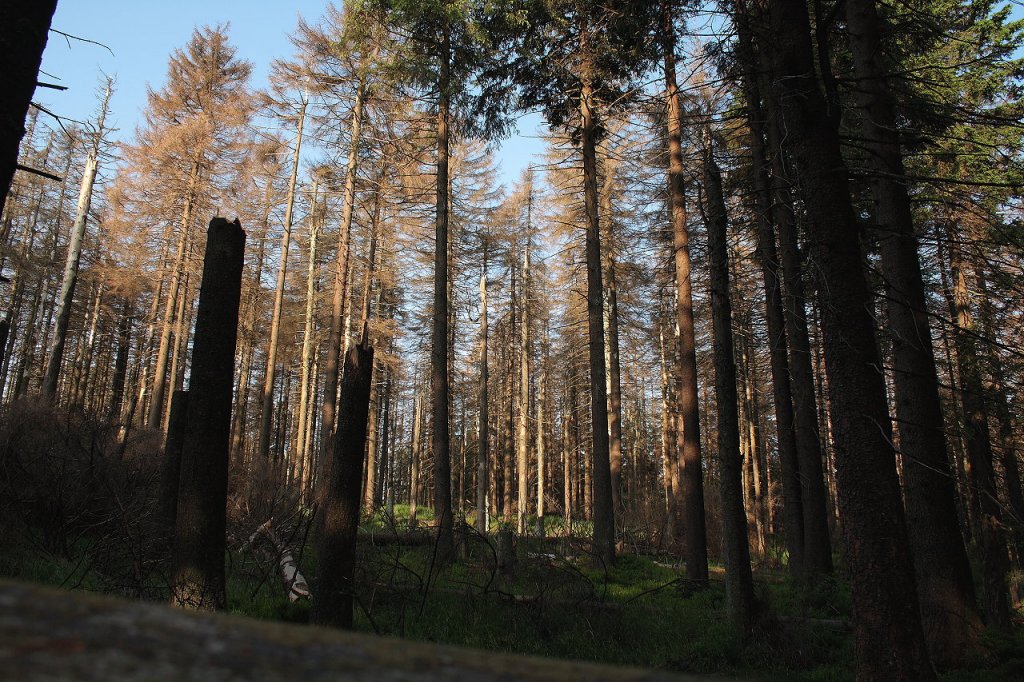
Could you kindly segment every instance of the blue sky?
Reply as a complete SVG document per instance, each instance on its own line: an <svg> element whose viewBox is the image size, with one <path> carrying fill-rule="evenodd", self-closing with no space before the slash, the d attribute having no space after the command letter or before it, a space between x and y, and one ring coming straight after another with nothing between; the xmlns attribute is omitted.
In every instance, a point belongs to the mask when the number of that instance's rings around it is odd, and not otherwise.
<svg viewBox="0 0 1024 682"><path fill-rule="evenodd" d="M112 115L118 139L130 139L146 103L146 87L160 88L166 77L167 61L172 51L186 44L195 26L230 23L230 37L240 56L254 64L253 85L263 86L272 58L292 55L293 49L287 36L296 26L299 15L315 23L329 2L323 0L60 0L52 28L107 45L113 53L97 45L66 39L59 34L51 33L43 62L41 80L56 82L69 87L67 92L39 89L35 97L53 112L72 119L87 120L97 107L96 89L103 72L117 77L116 91L112 104ZM521 121L521 135L505 141L498 156L506 182L512 182L544 145L534 137L540 117L532 116Z"/></svg>

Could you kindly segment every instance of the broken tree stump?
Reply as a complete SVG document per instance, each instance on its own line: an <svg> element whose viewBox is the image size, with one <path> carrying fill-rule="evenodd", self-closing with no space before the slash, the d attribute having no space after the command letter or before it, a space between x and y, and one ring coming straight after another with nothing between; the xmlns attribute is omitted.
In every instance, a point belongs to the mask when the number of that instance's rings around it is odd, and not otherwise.
<svg viewBox="0 0 1024 682"><path fill-rule="evenodd" d="M235 356L245 235L238 220L229 223L225 218L213 218L209 227L194 335L189 392L181 457L173 568L172 602L179 606L223 610L226 606L225 576L226 516L230 429Z"/></svg>
<svg viewBox="0 0 1024 682"><path fill-rule="evenodd" d="M310 620L316 624L351 628L353 623L353 584L360 505L364 452L366 441L374 353L372 347L357 343L346 355L338 412L339 422L335 437L329 482L322 498L322 524L317 535L317 546L319 573L314 584Z"/></svg>

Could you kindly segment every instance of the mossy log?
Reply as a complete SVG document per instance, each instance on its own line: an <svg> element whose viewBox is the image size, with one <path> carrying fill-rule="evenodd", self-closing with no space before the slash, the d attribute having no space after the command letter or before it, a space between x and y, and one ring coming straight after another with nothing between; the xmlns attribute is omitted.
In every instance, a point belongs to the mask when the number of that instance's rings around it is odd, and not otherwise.
<svg viewBox="0 0 1024 682"><path fill-rule="evenodd" d="M28 682L75 680L79 682L148 681L162 680L276 682L295 680L435 681L528 680L562 682L581 680L695 682L702 678L651 671L518 656L407 641L328 629L266 622L214 613L189 611L153 604L0 580L0 678Z"/></svg>

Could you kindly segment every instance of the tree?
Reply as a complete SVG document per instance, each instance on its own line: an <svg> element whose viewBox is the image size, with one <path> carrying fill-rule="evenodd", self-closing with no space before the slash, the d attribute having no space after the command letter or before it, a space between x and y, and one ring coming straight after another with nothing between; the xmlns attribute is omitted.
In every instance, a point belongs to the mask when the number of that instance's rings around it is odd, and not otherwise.
<svg viewBox="0 0 1024 682"><path fill-rule="evenodd" d="M846 10L862 135L865 141L875 207L874 220L879 237L889 325L892 341L895 416L904 466L907 516L924 627L932 658L946 667L961 662L965 653L977 649L982 628L975 600L970 568L959 526L955 491L949 463L929 317L901 145L896 109L888 78L893 70L880 37L888 32L873 0L848 0Z"/></svg>
<svg viewBox="0 0 1024 682"><path fill-rule="evenodd" d="M892 442L887 436L888 412L883 378L877 370L880 364L856 224L837 133L816 76L808 11L803 0L772 0L767 4L772 28L778 38L771 47L773 94L780 103L789 134L787 139L801 183L801 193L810 223L811 254L817 265L819 306L821 311L835 448L837 486L853 589L857 674L866 679L935 679L923 637Z"/></svg>
<svg viewBox="0 0 1024 682"><path fill-rule="evenodd" d="M25 131L24 124L35 88L39 70L57 0L42 0L29 3L6 3L0 13L0 53L5 55L6 64L4 72L3 90L6 94L0 112L0 211L4 208L18 160L19 146Z"/></svg>
<svg viewBox="0 0 1024 682"><path fill-rule="evenodd" d="M162 264L170 283L162 289L163 311L154 365L150 407L146 422L152 428L161 427L165 416L165 397L169 365L173 364L171 340L176 330L179 338L188 331L179 312L191 308L185 304L188 255L196 248L195 219L210 204L209 189L229 181L231 163L244 151L245 127L253 109L247 86L252 64L235 58L236 49L229 44L225 27L196 29L185 49L176 50L168 64L168 79L162 91L149 90L144 126L138 131L136 141L126 150L127 166L121 173L133 182L133 211L143 224L168 224L163 238L174 245L173 256ZM157 187L161 190L157 197L152 194Z"/></svg>
<svg viewBox="0 0 1024 682"><path fill-rule="evenodd" d="M522 105L541 107L550 125L568 131L582 158L586 229L587 307L590 367L592 450L594 479L593 530L593 553L607 565L614 561L615 528L609 453L608 411L605 366L601 240L596 147L604 132L601 121L612 100L624 105L622 94L650 60L645 38L651 24L651 3L635 2L580 3L568 0L534 4L531 23L534 27L522 42L523 53L516 73Z"/></svg>
<svg viewBox="0 0 1024 682"><path fill-rule="evenodd" d="M676 78L675 27L671 1L665 0L661 6L662 18L659 36L661 45L666 92L669 161L668 182L671 211L675 272L676 320L678 331L679 427L676 431L676 448L682 467L682 476L687 575L692 580L703 582L708 578L707 540L704 513L703 468L701 455L699 409L689 239L683 171L682 140L682 103Z"/></svg>
<svg viewBox="0 0 1024 682"><path fill-rule="evenodd" d="M63 280L61 285L56 328L49 352L45 377L43 381L42 392L50 401L55 399L75 290L77 282L83 241L92 200L93 189L97 174L101 147L106 130L105 123L113 88L113 80L108 78L95 129L92 134L88 153L85 164L76 214L68 249Z"/></svg>
<svg viewBox="0 0 1024 682"><path fill-rule="evenodd" d="M736 365L734 353L727 238L727 217L720 170L714 158L714 150L710 130L705 138L703 180L706 197L714 342L715 378L718 424L718 454L723 527L723 541L726 566L726 591L730 618L738 632L745 633L751 628L755 605L748 541L748 531L743 501L739 427Z"/></svg>
<svg viewBox="0 0 1024 682"><path fill-rule="evenodd" d="M197 315L190 384L181 454L181 477L178 495L172 600L175 605L195 608L224 610L226 606L225 552L226 548L226 514L228 483L228 460L233 381L242 267L245 235L238 221L231 223L222 218L214 218L210 225Z"/></svg>

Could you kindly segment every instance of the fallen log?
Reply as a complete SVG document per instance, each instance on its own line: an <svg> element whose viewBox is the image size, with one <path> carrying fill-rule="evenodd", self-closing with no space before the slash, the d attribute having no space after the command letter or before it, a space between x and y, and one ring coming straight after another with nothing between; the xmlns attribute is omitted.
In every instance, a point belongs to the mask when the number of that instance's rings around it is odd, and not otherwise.
<svg viewBox="0 0 1024 682"><path fill-rule="evenodd" d="M29 682L76 680L80 682L147 682L161 680L283 682L293 680L402 682L481 682L494 679L563 682L594 680L645 682L691 682L734 679L725 677L676 676L665 672L526 657L394 639L321 628L272 623L215 613L185 611L158 604L138 602L0 580L0 667L5 678Z"/></svg>
<svg viewBox="0 0 1024 682"><path fill-rule="evenodd" d="M275 550L282 579L291 602L295 602L301 599L310 597L310 591L308 583L298 568L298 564L294 556L273 530L271 525L272 519L267 519L253 534L243 548L253 545L258 536L262 535L268 540Z"/></svg>

